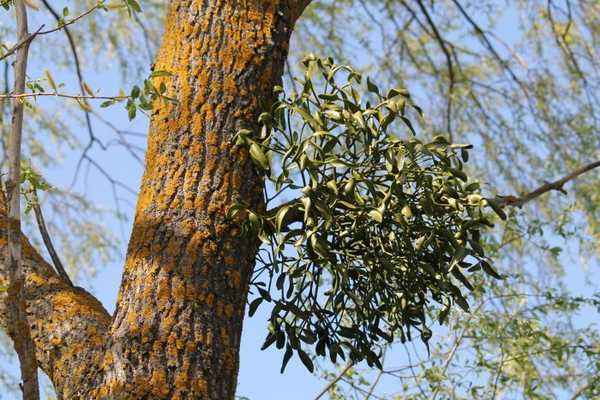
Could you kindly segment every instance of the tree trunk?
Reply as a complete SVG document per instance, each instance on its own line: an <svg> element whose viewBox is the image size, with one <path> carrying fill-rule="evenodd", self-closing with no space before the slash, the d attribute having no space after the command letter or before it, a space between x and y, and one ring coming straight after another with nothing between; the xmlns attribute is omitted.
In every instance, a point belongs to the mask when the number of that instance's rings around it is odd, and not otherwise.
<svg viewBox="0 0 600 400"><path fill-rule="evenodd" d="M160 104L152 116L144 174L115 315L112 320L93 297L80 289L67 287L25 241L25 263L28 273L26 292L29 319L40 365L49 375L62 399L234 399L239 365L239 348L246 298L258 243L239 237L239 223L226 218L227 211L237 200L261 209L263 183L254 172L246 149L235 146L235 134L239 128L255 128L258 114L270 105L273 87L280 82L293 25L310 0L173 0L169 6L164 37L154 69L171 71L174 75L164 79L169 89L168 95L177 99L177 104ZM6 261L0 263L0 280L5 277ZM7 243L0 242L4 251Z"/></svg>

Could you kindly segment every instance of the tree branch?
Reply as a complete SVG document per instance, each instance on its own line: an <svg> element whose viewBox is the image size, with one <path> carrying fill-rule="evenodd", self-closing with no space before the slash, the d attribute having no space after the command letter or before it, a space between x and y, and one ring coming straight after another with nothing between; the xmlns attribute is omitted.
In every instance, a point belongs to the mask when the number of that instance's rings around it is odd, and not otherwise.
<svg viewBox="0 0 600 400"><path fill-rule="evenodd" d="M323 389L314 399L315 400L319 400L323 396L339 381L340 381L353 366L354 364L353 362L349 362L339 374L330 382L326 385Z"/></svg>
<svg viewBox="0 0 600 400"><path fill-rule="evenodd" d="M290 17L291 17L293 22L294 22L301 16L304 11L310 4L314 0L288 0L287 2L288 6L290 9Z"/></svg>
<svg viewBox="0 0 600 400"><path fill-rule="evenodd" d="M449 78L449 84L446 117L446 122L448 133L451 138L453 137L452 130L452 98L456 79L455 78L454 68L450 51L447 46L447 43L440 33L437 27L427 9L421 0L417 0L417 4L425 16L427 21L433 32L435 38L445 56Z"/></svg>
<svg viewBox="0 0 600 400"><path fill-rule="evenodd" d="M22 249L22 264L25 283L23 292L27 311L27 321L35 348L37 363L48 375L52 381L57 392L67 399L69 393L88 385L98 375L98 368L105 354L103 350L107 340L111 318L99 301L83 289L71 286L62 280L53 269L39 254L22 233L19 238ZM9 279L10 267L7 256L7 228L6 200L0 192L0 286L6 285ZM0 291L0 327L8 330L12 324L9 306L9 293Z"/></svg>
<svg viewBox="0 0 600 400"><path fill-rule="evenodd" d="M42 2L47 9L59 24L59 27L63 28L65 34L68 40L76 70L77 76L79 81L79 85L82 95L85 95L86 91L85 91L83 75L80 62L79 57L73 36L68 26L73 23L94 11L99 5L99 4L72 20L67 24L60 25L61 21L61 17L51 6L46 0L42 0ZM84 111L87 128L90 142L97 141L96 137L93 130L90 114L89 107L87 107ZM84 99L83 102L88 105L87 100Z"/></svg>
<svg viewBox="0 0 600 400"><path fill-rule="evenodd" d="M0 99L21 99L33 97L49 97L47 96L59 97L77 100L125 100L131 98L128 96L107 96L77 95L73 95L55 92L35 92L33 93L23 93L1 94Z"/></svg>
<svg viewBox="0 0 600 400"><path fill-rule="evenodd" d="M565 193L563 186L570 181L575 179L581 175L594 169L600 167L600 160L586 165L576 170L560 179L553 182L547 182L531 192L522 196L497 196L496 200L499 206L506 206L521 207L525 204L533 200L550 191L558 191Z"/></svg>
<svg viewBox="0 0 600 400"><path fill-rule="evenodd" d="M0 61L1 61L10 56L25 46L29 46L29 45L37 35L45 35L53 33L59 30L64 29L68 26L76 22L82 18L88 15L100 7L100 3L94 6L80 15L74 18L55 28L46 31L42 31L45 25L41 25L35 33L28 34L24 37L19 39L17 43L6 52L0 56Z"/></svg>
<svg viewBox="0 0 600 400"><path fill-rule="evenodd" d="M37 374L37 364L35 354L35 348L27 320L27 312L24 292L25 282L22 259L22 250L20 237L21 227L20 191L21 169L21 147L23 123L24 103L17 98L13 102L12 125L8 148L9 168L9 179L7 183L8 207L8 221L7 238L9 254L8 295L9 316L10 320L9 333L13 341L19 360L22 383L23 400L39 400L39 384ZM29 48L27 18L27 11L23 0L16 0L14 4L16 16L17 40L25 44L17 52L15 67L15 83L14 94L20 94L24 92Z"/></svg>
<svg viewBox="0 0 600 400"><path fill-rule="evenodd" d="M46 226L36 189L33 187L32 194L32 208L33 208L37 224L44 243L53 262L54 267L61 278L70 286L74 286L67 273L54 247Z"/></svg>

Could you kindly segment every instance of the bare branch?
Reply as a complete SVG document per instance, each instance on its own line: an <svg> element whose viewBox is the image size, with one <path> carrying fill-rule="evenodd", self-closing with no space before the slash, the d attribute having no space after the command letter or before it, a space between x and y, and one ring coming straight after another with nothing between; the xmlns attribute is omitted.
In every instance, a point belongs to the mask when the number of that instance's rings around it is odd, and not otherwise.
<svg viewBox="0 0 600 400"><path fill-rule="evenodd" d="M40 32L40 35L44 35L48 34L53 33L60 30L65 29L70 25L73 24L83 18L90 14L99 8L100 8L101 4L102 3L99 3L94 6L76 17L70 20L65 22L57 27L56 28L45 31Z"/></svg>
<svg viewBox="0 0 600 400"><path fill-rule="evenodd" d="M21 163L21 146L23 125L24 103L16 98L13 102L12 130L9 140L8 152L9 164L9 179L7 183L8 211L7 241L9 250L9 273L8 302L10 318L9 333L13 340L20 364L21 376L23 383L22 388L24 400L39 400L39 386L37 374L37 361L35 355L35 345L32 339L29 325L27 319L25 296L25 274L23 268L21 240L20 197ZM30 41L25 41L28 36L27 11L23 0L14 0L18 41L25 44L17 50L15 66L15 86L14 93L19 94L24 92L25 88L27 61Z"/></svg>
<svg viewBox="0 0 600 400"><path fill-rule="evenodd" d="M575 400L583 396L586 391L594 387L600 382L600 378L595 377L597 378L591 378L591 380L577 389L571 398L571 400Z"/></svg>
<svg viewBox="0 0 600 400"><path fill-rule="evenodd" d="M328 392L335 384L341 380L352 367L354 365L353 362L349 362L344 368L332 381L327 384L324 388L314 399L314 400L318 400Z"/></svg>
<svg viewBox="0 0 600 400"><path fill-rule="evenodd" d="M67 23L61 26L64 30L64 32L68 40L76 70L77 76L79 81L79 85L82 95L85 95L86 91L85 91L83 75L75 42ZM90 110L84 110L87 129L88 130L89 140L92 142L97 141L101 144L96 138L93 129L90 114ZM60 15L56 12L46 0L42 0L42 2L47 9L53 16L59 24L62 20ZM90 13L96 9L98 5L93 8L88 11L88 12L81 15L68 23L70 24ZM82 101L87 105L87 99Z"/></svg>
<svg viewBox="0 0 600 400"><path fill-rule="evenodd" d="M32 196L32 204L38 227L44 243L51 258L55 268L60 277L70 286L74 286L67 273L54 247L48 231L45 222L37 193L37 191L34 187L31 192Z"/></svg>
<svg viewBox="0 0 600 400"><path fill-rule="evenodd" d="M6 98L13 99L21 99L33 97L48 97L52 96L77 100L124 100L129 98L129 96L107 96L77 95L73 95L55 92L39 92L37 93L20 93L4 94L0 95L0 99Z"/></svg>
<svg viewBox="0 0 600 400"><path fill-rule="evenodd" d="M95 5L95 6L78 16L53 29L42 31L44 25L40 26L37 31L22 38L11 48L4 54L0 57L0 61L1 61L13 54L25 46L29 46L31 42L36 36L49 34L65 28L70 25L76 22L82 18L88 15L94 11L99 8L100 4Z"/></svg>
<svg viewBox="0 0 600 400"><path fill-rule="evenodd" d="M448 70L449 80L449 84L446 115L446 123L449 136L452 138L452 127L451 123L452 119L452 101L455 83L456 82L454 68L448 44L441 35L434 21L421 0L417 0L417 4L423 13L434 34L434 36L445 56Z"/></svg>
<svg viewBox="0 0 600 400"><path fill-rule="evenodd" d="M0 61L1 61L7 58L16 52L24 46L26 45L29 46L29 45L34 38L41 33L41 32L45 25L41 25L36 32L33 33L22 39L5 53L1 56L0 57Z"/></svg>
<svg viewBox="0 0 600 400"><path fill-rule="evenodd" d="M570 181L591 170L600 167L600 161L596 161L580 168L558 180L544 184L529 193L519 197L517 196L497 196L496 200L500 206L506 206L521 207L525 204L533 200L550 191L558 191L565 193L563 186Z"/></svg>

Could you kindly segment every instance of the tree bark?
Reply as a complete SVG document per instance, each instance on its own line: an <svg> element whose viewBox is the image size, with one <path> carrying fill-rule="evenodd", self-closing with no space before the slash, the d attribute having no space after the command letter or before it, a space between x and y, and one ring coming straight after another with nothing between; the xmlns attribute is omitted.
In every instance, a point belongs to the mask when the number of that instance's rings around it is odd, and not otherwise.
<svg viewBox="0 0 600 400"><path fill-rule="evenodd" d="M11 319L8 332L13 341L19 360L22 383L22 391L24 400L39 400L39 388L35 350L26 315L26 304L24 292L25 282L25 275L23 271L21 238L21 210L20 206L21 172L21 147L23 126L24 104L20 99L13 99L12 127L8 147L9 174L6 186L7 191L8 219L7 239L9 264L8 305ZM15 70L15 84L14 93L18 95L23 93L25 89L29 43L26 42L16 53ZM14 4L16 17L17 39L21 43L29 36L27 14L25 2L16 0Z"/></svg>
<svg viewBox="0 0 600 400"><path fill-rule="evenodd" d="M254 129L259 113L271 105L273 86L280 83L292 28L310 0L172 0L169 7L163 41L154 69L171 71L173 75L164 79L170 96L179 102L159 105L152 116L144 172L115 315L112 320L97 301L84 290L67 286L24 240L25 265L27 269L26 295L30 323L40 366L48 373L62 399L234 399L239 365L239 348L247 294L259 242L239 237L239 222L226 218L228 209L239 200L256 209L263 208L263 183L254 171L246 149L235 146L235 134L241 128ZM6 263L0 264L0 281L5 273Z"/></svg>

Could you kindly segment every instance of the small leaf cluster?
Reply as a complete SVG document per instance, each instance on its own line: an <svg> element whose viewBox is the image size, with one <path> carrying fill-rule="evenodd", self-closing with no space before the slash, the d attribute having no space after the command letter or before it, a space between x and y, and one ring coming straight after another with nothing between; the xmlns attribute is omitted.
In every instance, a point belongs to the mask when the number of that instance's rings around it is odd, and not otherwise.
<svg viewBox="0 0 600 400"><path fill-rule="evenodd" d="M24 184L27 184L27 189L22 189L22 192L21 192L25 199L25 209L24 211L27 215L32 209L35 201L30 195L31 191L39 190L47 192L54 190L54 188L47 182L45 178L41 175L29 165L24 162L21 167L21 176L20 183L22 188Z"/></svg>
<svg viewBox="0 0 600 400"><path fill-rule="evenodd" d="M122 97L126 97L125 109L127 110L129 119L132 120L136 117L138 108L143 111L150 111L153 109L155 101L160 100L166 103L177 101L165 95L167 88L164 81L160 82L158 86L154 85L153 78L163 77L172 75L170 72L162 70L152 71L149 78L144 80L142 87L135 85L132 88L129 95ZM122 101L122 99L112 99L106 101L101 104L103 108L111 106L117 102Z"/></svg>
<svg viewBox="0 0 600 400"><path fill-rule="evenodd" d="M332 362L347 358L381 367L377 344L399 336L403 342L418 335L426 344L432 334L427 325L432 311L438 310L441 324L454 304L468 312L469 306L462 292L463 288L472 289L468 275L480 269L499 279L485 255L481 237L482 231L492 226L485 210L487 202L480 192L480 184L469 179L463 168L471 145L452 144L441 135L428 142L417 139L409 116L421 113L405 90L394 89L385 94L370 80L366 81L366 94L361 95L363 77L350 67L309 56L303 61L304 79L298 80L303 90L288 97L278 87L279 97L270 110L259 117L260 132L240 130L237 144L247 146L256 169L274 189L275 196L266 200L272 204L283 193L293 193L295 200L281 202L263 214L238 204L230 214L247 213L243 233L259 237L264 244L259 254L253 283L259 295L249 304L251 316L262 303L272 303L269 330L263 348L274 345L285 350L282 372L295 350L308 369L312 370L312 361L303 348L313 345L315 354L330 357Z"/></svg>
<svg viewBox="0 0 600 400"><path fill-rule="evenodd" d="M140 4L137 0L123 0L125 4L130 15L132 15L135 13L142 12L142 10Z"/></svg>

